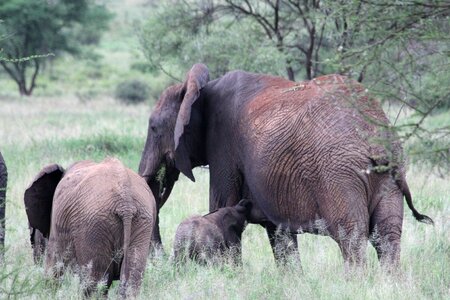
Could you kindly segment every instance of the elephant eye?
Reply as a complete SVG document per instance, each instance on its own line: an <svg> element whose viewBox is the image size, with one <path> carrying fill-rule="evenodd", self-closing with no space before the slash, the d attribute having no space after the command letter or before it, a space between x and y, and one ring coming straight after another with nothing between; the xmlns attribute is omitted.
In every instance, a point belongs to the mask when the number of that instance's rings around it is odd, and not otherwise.
<svg viewBox="0 0 450 300"><path fill-rule="evenodd" d="M151 126L151 130L154 132L156 132L157 129L156 126Z"/></svg>

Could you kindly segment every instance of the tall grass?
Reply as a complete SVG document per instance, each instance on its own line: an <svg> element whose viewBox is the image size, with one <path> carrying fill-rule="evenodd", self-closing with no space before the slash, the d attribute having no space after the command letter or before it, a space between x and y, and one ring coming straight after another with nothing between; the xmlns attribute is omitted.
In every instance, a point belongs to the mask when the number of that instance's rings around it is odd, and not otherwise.
<svg viewBox="0 0 450 300"><path fill-rule="evenodd" d="M434 218L436 225L432 227L416 222L406 208L402 240L401 271L394 275L387 274L380 269L374 250L368 245L368 265L366 271L349 276L344 273L343 262L337 244L329 238L305 234L298 237L302 267L294 265L279 269L275 265L265 231L259 226L249 225L243 235L243 267L228 265L222 267L202 266L191 263L176 270L167 258L156 259L148 263L140 295L142 299L269 299L441 299L450 298L450 175L442 178L429 173L427 169L419 166L410 166L408 174L408 182L412 190L415 205L418 209ZM131 168L137 170L146 135L147 120L150 109L147 105L124 106L110 99L101 99L81 103L75 98L50 99L42 98L0 102L0 147L9 169L9 178L7 196L6 252L4 265L0 265L0 298L69 299L78 299L82 297L82 283L76 274L68 273L59 281L45 279L43 267L33 263L23 199L24 190L41 167L54 161L65 167L75 161L83 159L101 160L106 156L116 156ZM170 199L162 209L160 222L165 250L170 253L176 228L183 219L193 214L206 214L208 207L208 170L198 168L194 173L197 180L195 184L181 176ZM117 298L117 283L110 292L109 297Z"/></svg>

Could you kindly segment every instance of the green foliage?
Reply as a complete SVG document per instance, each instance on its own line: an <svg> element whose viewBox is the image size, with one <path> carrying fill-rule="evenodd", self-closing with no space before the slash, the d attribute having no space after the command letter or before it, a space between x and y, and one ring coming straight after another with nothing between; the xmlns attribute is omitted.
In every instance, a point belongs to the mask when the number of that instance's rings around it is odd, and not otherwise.
<svg viewBox="0 0 450 300"><path fill-rule="evenodd" d="M113 16L104 6L96 5L91 5L86 8L84 13L79 15L80 18L78 22L74 24L73 31L73 39L77 41L82 45L96 45L99 43L101 36L104 31L108 29L108 25Z"/></svg>
<svg viewBox="0 0 450 300"><path fill-rule="evenodd" d="M142 62L138 61L140 62L135 62L131 64L130 68L131 70L135 70L145 74L148 73L155 73L159 71L152 65L146 62Z"/></svg>
<svg viewBox="0 0 450 300"><path fill-rule="evenodd" d="M115 93L115 97L125 103L131 104L135 104L147 100L149 96L149 90L147 85L143 82L139 80L135 79L133 80L129 80L121 82L117 87Z"/></svg>
<svg viewBox="0 0 450 300"><path fill-rule="evenodd" d="M225 18L218 22L202 26L201 13L193 9L188 2L179 1L176 5L169 3L162 3L151 14L148 21L140 33L141 44L144 50L144 54L150 63L155 68L168 72L175 78L184 78L185 67L201 61L207 65L213 78L222 75L229 70L238 69L257 72L263 72L281 75L284 71L284 59L283 54L276 50L276 46L272 41L265 39L261 29L251 22L244 20L235 20L231 18Z"/></svg>
<svg viewBox="0 0 450 300"><path fill-rule="evenodd" d="M58 55L62 52L75 53L79 52L80 45L84 43L92 43L98 41L101 33L106 27L111 16L103 6L91 4L84 0L74 1L63 0L57 1L36 0L32 1L24 0L5 0L0 3L0 19L4 22L0 22L0 36L6 37L0 42L2 51L0 55L3 59L0 63L9 76L16 82L22 95L30 95L35 87L35 80L45 61L37 56L52 54Z"/></svg>
<svg viewBox="0 0 450 300"><path fill-rule="evenodd" d="M418 110L422 114L439 107L449 106L450 100L448 89L443 86L450 78L450 57L448 51L448 38L446 33L449 29L450 21L446 16L450 15L450 6L438 0L431 3L427 1L417 1L413 3L394 3L385 0L369 2L365 5L349 2L345 4L336 2L332 7L334 19L345 21L345 27L333 33L334 39L339 47L332 57L326 62L341 72L362 81L375 93L382 99L397 101Z"/></svg>

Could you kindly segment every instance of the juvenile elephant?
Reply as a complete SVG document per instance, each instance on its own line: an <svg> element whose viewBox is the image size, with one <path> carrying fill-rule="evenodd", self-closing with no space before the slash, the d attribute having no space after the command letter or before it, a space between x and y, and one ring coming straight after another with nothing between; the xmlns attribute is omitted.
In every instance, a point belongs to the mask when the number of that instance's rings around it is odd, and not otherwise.
<svg viewBox="0 0 450 300"><path fill-rule="evenodd" d="M246 221L250 214L252 205L249 200L244 199L234 206L219 209L203 216L194 216L185 220L178 226L175 237L174 244L174 260L177 262L182 262L189 258L204 264L211 262L217 262L223 260L225 255L231 255L235 263L241 263L241 236L246 224Z"/></svg>
<svg viewBox="0 0 450 300"><path fill-rule="evenodd" d="M401 144L379 104L358 82L339 75L329 75L298 83L274 76L234 71L210 82L207 66L197 63L187 74L185 82L167 88L160 97L149 119L147 138L138 173L144 177L154 193L159 209L164 205L180 172L194 181L192 168L209 164L210 183L209 210L236 205L241 198L250 199L259 206L262 213L261 218L250 221L265 226L276 260L281 261L288 254L297 252L296 233L303 232L328 234L338 243L346 263L364 263L366 240L376 233L377 239L372 239L380 260L395 265L399 263L403 215L403 196L417 221L432 223L430 218L421 214L414 208L410 191L406 182ZM158 221L153 239L160 242ZM288 239L277 237L280 231L286 233ZM162 180L157 180L158 174L164 174ZM166 172L158 172L163 167Z"/></svg>
<svg viewBox="0 0 450 300"><path fill-rule="evenodd" d="M5 216L6 208L6 199L7 177L7 170L5 162L1 152L0 153L0 261L1 261L3 254L4 248L5 232L6 234L5 226L6 214Z"/></svg>
<svg viewBox="0 0 450 300"><path fill-rule="evenodd" d="M154 227L156 212L155 200L145 181L138 175L129 169L125 168L121 162L115 159L107 159L100 163L88 161L77 162L66 170L56 164L48 165L41 170L25 193L24 198L27 215L33 234L40 233L48 240L45 262L46 272L59 277L64 270L57 265L70 266L89 272L87 294L94 290L98 282L105 280L108 288L114 280L121 279L120 293L124 296L129 286L135 295L139 290L149 251L152 231ZM32 241L38 237L32 235Z"/></svg>

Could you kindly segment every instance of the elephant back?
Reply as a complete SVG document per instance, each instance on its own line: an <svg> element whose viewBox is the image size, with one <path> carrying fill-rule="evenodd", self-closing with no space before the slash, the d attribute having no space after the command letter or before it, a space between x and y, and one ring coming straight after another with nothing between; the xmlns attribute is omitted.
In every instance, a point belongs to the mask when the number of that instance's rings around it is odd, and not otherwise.
<svg viewBox="0 0 450 300"><path fill-rule="evenodd" d="M134 211L138 210L152 218L156 215L156 207L154 198L146 182L137 174L124 166L118 159L108 158L100 163L94 163L89 161L85 161L72 165L67 171L56 189L54 201L54 213L52 217L58 220L64 219L63 215L70 213L74 209L87 218L94 218L93 216L98 213L105 214L115 214L120 207L130 207Z"/></svg>

